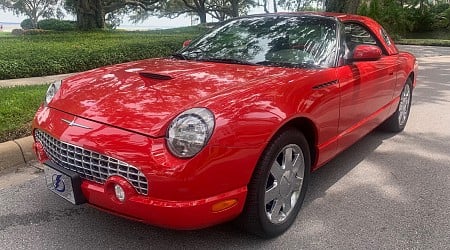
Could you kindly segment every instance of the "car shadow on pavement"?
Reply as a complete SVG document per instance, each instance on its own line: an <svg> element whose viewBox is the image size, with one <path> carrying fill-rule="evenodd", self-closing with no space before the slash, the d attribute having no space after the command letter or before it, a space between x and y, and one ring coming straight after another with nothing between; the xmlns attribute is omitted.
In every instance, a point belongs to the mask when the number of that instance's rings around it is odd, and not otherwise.
<svg viewBox="0 0 450 250"><path fill-rule="evenodd" d="M366 136L344 151L325 165L314 172L311 176L311 182L308 190L309 194L306 198L306 201L318 198L324 195L325 191L327 190L349 172L353 169L377 148L382 144L384 140L389 139L397 134L389 133L377 130L374 130Z"/></svg>

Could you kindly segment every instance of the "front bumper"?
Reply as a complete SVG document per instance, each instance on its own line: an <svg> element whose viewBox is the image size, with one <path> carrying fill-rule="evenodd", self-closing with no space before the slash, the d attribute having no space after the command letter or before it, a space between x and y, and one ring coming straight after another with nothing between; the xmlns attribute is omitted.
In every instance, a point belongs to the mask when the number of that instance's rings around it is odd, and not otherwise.
<svg viewBox="0 0 450 250"><path fill-rule="evenodd" d="M69 170L65 169L49 160L44 162L47 176L47 169L53 169L68 176L73 181L66 181L65 188L73 191L73 199L66 199L75 204L81 204L87 202L91 205L107 212L131 219L163 227L177 229L195 229L209 226L229 220L239 215L242 210L242 204L244 203L247 189L245 187L204 199L189 201L171 201L154 199L138 194L135 189L124 177L115 175L108 178L107 182L103 185L87 180L81 180L78 174ZM122 201L118 200L114 192L114 185L120 185L123 189L125 193L125 199ZM213 211L217 204L222 204L225 202L233 201L232 206L219 211Z"/></svg>
<svg viewBox="0 0 450 250"><path fill-rule="evenodd" d="M135 166L144 174L148 181L148 194L138 193L135 188L123 176L117 175L108 176L103 184L94 180L82 179L81 188L83 195L88 203L98 208L124 217L167 228L182 229L192 229L205 227L220 223L237 217L243 209L247 192L247 185L258 157L250 157L257 154L258 149L246 149L215 147L207 147L198 155L191 159L179 159L171 155L165 148L164 138L153 138L90 121L47 107L40 107L33 123L33 131L42 130L61 141L76 145L88 151L94 151L104 155L110 156ZM126 200L121 203L114 195L114 184L120 184L126 190ZM62 122L62 119L76 122L90 128L89 130ZM233 205L226 206L220 207L224 203Z"/></svg>
<svg viewBox="0 0 450 250"><path fill-rule="evenodd" d="M162 227L176 229L194 229L203 228L233 219L241 213L245 201L247 190L245 186L241 188L214 196L202 199L190 201L178 201L158 200L139 195L134 195L128 198L122 203L116 200L113 193L102 186L88 181L83 181L81 187L84 195L89 203L100 209L123 217ZM212 208L215 204L227 200L237 200L236 205L220 212L213 212Z"/></svg>

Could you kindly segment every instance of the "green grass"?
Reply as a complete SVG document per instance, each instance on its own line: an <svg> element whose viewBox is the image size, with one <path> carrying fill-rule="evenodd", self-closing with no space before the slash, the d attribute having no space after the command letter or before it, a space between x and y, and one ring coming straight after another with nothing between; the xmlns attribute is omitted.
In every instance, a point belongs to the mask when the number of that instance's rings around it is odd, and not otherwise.
<svg viewBox="0 0 450 250"><path fill-rule="evenodd" d="M32 120L36 111L42 102L46 91L49 85L36 85L34 86L23 86L4 88L0 88L0 142L6 141L23 137L24 136L30 135L31 130L30 128Z"/></svg>
<svg viewBox="0 0 450 250"><path fill-rule="evenodd" d="M410 45L429 46L439 46L450 47L450 40L432 39L400 39L395 43L398 44Z"/></svg>
<svg viewBox="0 0 450 250"><path fill-rule="evenodd" d="M433 46L450 46L450 32L446 30L438 30L440 31L435 31L419 33L410 33L406 34L403 38L400 39L395 43L400 44L416 45Z"/></svg>
<svg viewBox="0 0 450 250"><path fill-rule="evenodd" d="M110 31L88 32L52 32L34 35L28 35L14 36L10 35L0 36L0 79L10 79L50 75L83 71L102 66L148 58L167 56L181 48L183 41L194 38L206 29L196 26L192 27L153 31Z"/></svg>
<svg viewBox="0 0 450 250"><path fill-rule="evenodd" d="M12 36L11 33L12 32L0 32L0 38L4 37L8 37Z"/></svg>

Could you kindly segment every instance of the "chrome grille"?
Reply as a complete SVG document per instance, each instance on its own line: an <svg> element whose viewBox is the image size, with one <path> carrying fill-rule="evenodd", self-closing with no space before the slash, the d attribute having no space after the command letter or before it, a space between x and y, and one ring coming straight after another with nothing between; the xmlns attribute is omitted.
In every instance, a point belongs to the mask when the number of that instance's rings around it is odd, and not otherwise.
<svg viewBox="0 0 450 250"><path fill-rule="evenodd" d="M44 149L50 160L62 167L75 172L79 174L82 178L103 184L109 176L118 175L127 179L129 183L131 183L139 194L147 195L148 191L148 183L146 177L135 167L129 164L111 157L64 142L58 140L43 131L37 130L35 132L36 139L42 144Z"/></svg>

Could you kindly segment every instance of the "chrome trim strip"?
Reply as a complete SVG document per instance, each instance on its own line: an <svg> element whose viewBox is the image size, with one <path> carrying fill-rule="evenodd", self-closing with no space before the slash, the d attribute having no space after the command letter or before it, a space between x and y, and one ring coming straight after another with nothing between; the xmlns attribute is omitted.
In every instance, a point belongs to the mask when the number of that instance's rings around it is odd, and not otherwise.
<svg viewBox="0 0 450 250"><path fill-rule="evenodd" d="M62 121L66 123L70 126L74 126L87 129L91 129L93 128L80 124L76 123L74 120L70 121L65 119L61 119Z"/></svg>

